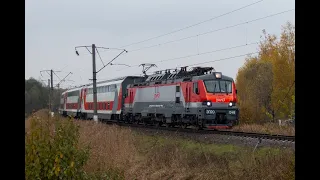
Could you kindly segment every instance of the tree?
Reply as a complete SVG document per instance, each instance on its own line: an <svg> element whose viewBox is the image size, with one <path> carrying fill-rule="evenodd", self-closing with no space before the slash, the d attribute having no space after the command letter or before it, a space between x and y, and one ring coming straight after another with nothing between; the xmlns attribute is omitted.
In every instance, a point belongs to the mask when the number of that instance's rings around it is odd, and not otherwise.
<svg viewBox="0 0 320 180"><path fill-rule="evenodd" d="M47 87L39 81L33 78L29 78L31 79L25 80L25 112L28 116L33 110L38 110L44 108L48 108L49 102L49 88ZM53 92L53 106L54 110L58 109L60 102L60 97L61 93L65 90L61 89L54 89Z"/></svg>
<svg viewBox="0 0 320 180"><path fill-rule="evenodd" d="M241 112L240 115L241 121L254 122L269 120L275 120L275 118L289 118L292 114L294 107L293 97L295 93L294 87L292 86L295 81L295 57L295 36L294 27L291 23L287 23L283 28L283 32L281 34L279 41L275 35L267 34L265 30L263 30L264 40L260 42L259 49L259 54L255 57L250 56L246 58L246 62L239 70L236 79L238 94L239 104Z"/></svg>

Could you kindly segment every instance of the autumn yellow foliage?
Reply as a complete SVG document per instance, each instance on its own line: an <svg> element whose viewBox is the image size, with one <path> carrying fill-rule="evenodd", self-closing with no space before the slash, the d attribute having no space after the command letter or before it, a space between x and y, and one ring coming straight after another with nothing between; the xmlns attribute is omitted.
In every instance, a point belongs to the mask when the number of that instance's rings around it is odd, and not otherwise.
<svg viewBox="0 0 320 180"><path fill-rule="evenodd" d="M276 121L279 119L289 119L294 116L295 92L295 29L294 25L288 22L282 28L282 32L279 38L274 35L269 34L263 29L263 39L259 45L259 54L256 56L250 56L246 58L246 62L239 70L237 74L236 81L238 92L238 98L240 110L240 121L249 123L253 122L257 123L262 122Z"/></svg>

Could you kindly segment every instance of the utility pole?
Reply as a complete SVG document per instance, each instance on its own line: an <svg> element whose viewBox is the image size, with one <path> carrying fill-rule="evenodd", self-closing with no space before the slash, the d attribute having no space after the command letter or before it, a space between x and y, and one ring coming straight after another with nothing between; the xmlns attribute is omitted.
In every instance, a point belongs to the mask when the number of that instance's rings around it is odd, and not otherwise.
<svg viewBox="0 0 320 180"><path fill-rule="evenodd" d="M54 116L53 97L54 97L53 93L54 88L53 83L53 74L55 74L59 80L60 80L59 76L57 76L56 72L62 72L60 71L55 71L51 69L51 70L44 70L40 71L41 76L42 76L42 72L46 71L47 73L50 77L50 79L48 79L49 96L49 109L52 117ZM72 74L72 72L68 72L70 73L58 83L59 86L60 84L60 82L61 82L70 74ZM50 71L50 73L48 72Z"/></svg>
<svg viewBox="0 0 320 180"><path fill-rule="evenodd" d="M50 109L52 115L53 112L53 104L52 106L53 102L52 104L53 98L52 99L53 95L53 71L51 68L50 72L51 80L51 88L50 95L51 99L50 102L51 102L50 106L51 108Z"/></svg>
<svg viewBox="0 0 320 180"><path fill-rule="evenodd" d="M49 95L49 99L48 104L50 110L51 108L51 99L50 90L51 92L50 83L50 79L48 79L48 85Z"/></svg>
<svg viewBox="0 0 320 180"><path fill-rule="evenodd" d="M78 53L77 48L83 47L87 49L90 54L92 54L92 66L93 72L93 102L94 100L93 105L94 111L93 116L93 120L97 122L98 121L97 104L97 91L96 82L97 78L96 77L97 73L101 71L102 69L111 64L112 64L112 62L124 52L129 52L124 49L110 48L100 47L96 47L95 43L90 46L76 46L75 49L76 54L79 56L79 51ZM122 52L120 53L114 58L105 65L103 62L98 50L98 48L111 50L110 49L122 50ZM101 61L103 65L103 67L97 71L96 68L96 50L98 54ZM88 48L92 47L92 51L90 53L90 50Z"/></svg>
<svg viewBox="0 0 320 180"><path fill-rule="evenodd" d="M93 72L93 96L94 104L93 102L94 108L94 112L93 119L94 121L98 121L97 106L97 96L96 79L96 68L95 51L95 44L92 44L92 56Z"/></svg>

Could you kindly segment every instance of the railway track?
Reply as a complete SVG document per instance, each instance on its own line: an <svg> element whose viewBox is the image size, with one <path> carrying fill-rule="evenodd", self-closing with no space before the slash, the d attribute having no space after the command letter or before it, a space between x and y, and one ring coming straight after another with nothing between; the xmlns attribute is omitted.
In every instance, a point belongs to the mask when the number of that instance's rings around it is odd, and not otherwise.
<svg viewBox="0 0 320 180"><path fill-rule="evenodd" d="M295 136L278 135L266 134L259 133L245 132L238 131L222 130L197 130L189 128L183 129L184 128L174 127L164 127L148 126L136 124L117 123L117 125L121 126L137 128L143 128L161 130L169 131L182 132L200 134L217 134L231 136L236 136L254 138L260 139L264 139L280 141L284 141L295 142ZM114 123L109 122L108 123L108 124L112 124Z"/></svg>

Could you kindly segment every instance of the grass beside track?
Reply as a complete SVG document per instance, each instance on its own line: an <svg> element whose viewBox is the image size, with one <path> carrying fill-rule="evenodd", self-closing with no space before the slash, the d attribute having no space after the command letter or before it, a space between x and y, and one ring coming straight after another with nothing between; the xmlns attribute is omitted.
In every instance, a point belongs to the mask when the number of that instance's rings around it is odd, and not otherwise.
<svg viewBox="0 0 320 180"><path fill-rule="evenodd" d="M87 175L87 179L119 179L229 179L227 180L240 179L256 180L263 179L295 179L295 155L293 150L283 150L272 148L259 148L253 153L253 148L242 147L231 145L206 144L180 138L176 136L165 137L144 135L130 130L130 128L115 126L111 126L90 121L73 121L73 123L79 126L79 147L90 145L89 160L85 163L83 168ZM48 119L47 111L40 111L26 121L26 132L30 132L31 129L29 125L31 120L37 121L43 119ZM61 118L55 118L48 121L68 120ZM27 137L31 133L26 133Z"/></svg>
<svg viewBox="0 0 320 180"><path fill-rule="evenodd" d="M266 123L264 124L243 124L236 126L233 127L232 130L233 131L249 132L260 133L271 134L276 135L280 135L295 136L295 127L291 125L286 125L280 126L276 123Z"/></svg>

